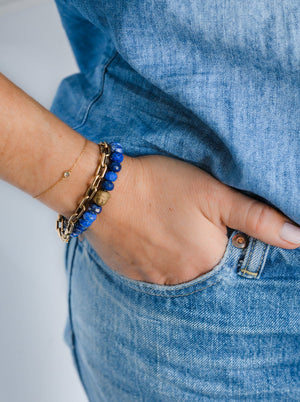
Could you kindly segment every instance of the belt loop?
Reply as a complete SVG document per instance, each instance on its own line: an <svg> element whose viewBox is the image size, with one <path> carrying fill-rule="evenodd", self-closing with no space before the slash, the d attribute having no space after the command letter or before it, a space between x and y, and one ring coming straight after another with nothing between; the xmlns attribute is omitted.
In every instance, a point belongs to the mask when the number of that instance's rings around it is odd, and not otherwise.
<svg viewBox="0 0 300 402"><path fill-rule="evenodd" d="M265 264L268 253L271 246L255 238L249 236L249 241L247 249L244 257L238 269L238 274L243 277L250 279L259 279L260 276Z"/></svg>

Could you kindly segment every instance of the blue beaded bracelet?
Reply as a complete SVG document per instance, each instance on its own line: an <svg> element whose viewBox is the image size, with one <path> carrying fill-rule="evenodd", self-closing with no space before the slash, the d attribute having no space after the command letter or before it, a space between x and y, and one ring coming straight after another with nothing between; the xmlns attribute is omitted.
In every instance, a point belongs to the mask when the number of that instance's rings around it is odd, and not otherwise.
<svg viewBox="0 0 300 402"><path fill-rule="evenodd" d="M101 189L107 191L112 191L114 187L113 181L117 179L116 171L120 172L121 168L121 163L123 160L123 147L118 142L114 142L109 144L110 150L111 151L109 159L109 163L107 167L107 172L105 173L104 180L101 184ZM87 230L96 219L98 214L100 214L102 210L102 206L100 206L95 203L91 203L88 207L87 211L85 212L75 225L74 229L70 237L76 237L80 234Z"/></svg>
<svg viewBox="0 0 300 402"><path fill-rule="evenodd" d="M121 169L121 163L124 159L123 154L123 148L120 143L114 142L108 144L105 142L99 144L101 150L103 146L106 152L101 152L101 158L93 181L76 210L69 220L60 215L57 222L57 229L62 240L68 242L71 237L76 237L78 236L90 227L102 210L102 206L107 202L110 197L109 191L112 191L114 187L114 182L117 178L117 174ZM99 184L95 187L95 184L98 180ZM101 168L103 168L102 174L100 174Z"/></svg>

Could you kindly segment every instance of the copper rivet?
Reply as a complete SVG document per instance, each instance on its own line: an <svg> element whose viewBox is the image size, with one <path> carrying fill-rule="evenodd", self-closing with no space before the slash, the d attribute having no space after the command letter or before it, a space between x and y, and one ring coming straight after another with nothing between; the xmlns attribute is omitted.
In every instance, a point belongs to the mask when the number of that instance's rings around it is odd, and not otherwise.
<svg viewBox="0 0 300 402"><path fill-rule="evenodd" d="M245 248L247 245L247 239L245 235L241 234L235 234L232 239L232 243L235 247L240 248Z"/></svg>

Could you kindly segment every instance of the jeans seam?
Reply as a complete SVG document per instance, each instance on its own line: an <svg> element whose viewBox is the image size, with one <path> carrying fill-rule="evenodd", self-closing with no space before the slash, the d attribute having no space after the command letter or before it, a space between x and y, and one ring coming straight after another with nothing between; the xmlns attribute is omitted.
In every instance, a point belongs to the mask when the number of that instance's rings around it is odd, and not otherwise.
<svg viewBox="0 0 300 402"><path fill-rule="evenodd" d="M247 260L247 263L244 269L243 269L240 271L244 274L241 276L245 276L245 275L247 272L247 268L251 259L255 246L257 240L255 239L254 239L251 245L251 249L249 253L249 256ZM255 276L255 273L251 273L254 274Z"/></svg>
<svg viewBox="0 0 300 402"><path fill-rule="evenodd" d="M73 130L77 130L83 126L86 123L90 110L95 103L100 99L103 94L104 90L105 78L106 73L109 66L119 53L116 50L113 55L108 60L104 66L101 76L101 82L100 80L101 86L98 92L92 99L88 105L87 105L85 114L84 115L81 122L77 125L73 127L72 126Z"/></svg>
<svg viewBox="0 0 300 402"><path fill-rule="evenodd" d="M255 271L251 271L246 268L248 267L251 260L252 256L255 249L255 245L257 244L258 240L254 239L251 245L251 247L245 268L240 269L240 276L245 277L248 275L248 279L257 279L259 278L263 268L263 261L265 256L268 249L268 244L263 244L263 249L262 247L261 256L259 262Z"/></svg>
<svg viewBox="0 0 300 402"><path fill-rule="evenodd" d="M189 293L171 295L167 294L152 293L144 291L143 289L133 286L129 282L126 277L122 278L116 273L112 270L111 269L111 273L123 284L136 291L153 296L164 297L172 298L177 297L187 296L197 292L199 292L208 288L220 282L222 279L212 283L207 286ZM224 270L229 257L229 251L228 249L228 254L226 259L224 261L222 266L219 270L215 272L208 278L204 278L203 280L191 285L187 285L178 290L178 292L192 286L195 286L210 279ZM96 259L90 251L85 243L84 242L78 245L84 248L90 257L94 262L95 263L99 266L99 264ZM100 268L102 268L101 266L100 264ZM172 291L171 288L170 291Z"/></svg>
<svg viewBox="0 0 300 402"><path fill-rule="evenodd" d="M152 296L164 297L171 298L183 297L191 295L195 293L200 292L209 288L221 282L222 279L219 279L219 280L208 285L207 286L189 293L180 294L172 295L168 295L158 294L146 292L144 290L138 289L135 288L127 284L128 287L136 291ZM220 272L219 270L218 272Z"/></svg>
<svg viewBox="0 0 300 402"><path fill-rule="evenodd" d="M268 244L264 244L264 246L261 257L259 264L259 266L257 270L257 274L256 276L257 280L260 275L263 269L265 264L263 266L262 264L264 257L268 249Z"/></svg>
<svg viewBox="0 0 300 402"><path fill-rule="evenodd" d="M262 267L261 265L262 263L263 258L265 254L266 246L267 246L265 243L264 245L261 257L259 263L258 268L256 272L256 274L257 276L259 272Z"/></svg>
<svg viewBox="0 0 300 402"><path fill-rule="evenodd" d="M81 382L87 395L88 395L88 393L86 387L84 383L83 378L79 364L78 358L75 346L75 337L73 323L71 308L72 279L73 269L76 252L78 244L78 239L76 239L75 242L74 249L70 266L69 281L68 302L68 309L69 319L71 334L71 343L72 353L74 360L75 365Z"/></svg>

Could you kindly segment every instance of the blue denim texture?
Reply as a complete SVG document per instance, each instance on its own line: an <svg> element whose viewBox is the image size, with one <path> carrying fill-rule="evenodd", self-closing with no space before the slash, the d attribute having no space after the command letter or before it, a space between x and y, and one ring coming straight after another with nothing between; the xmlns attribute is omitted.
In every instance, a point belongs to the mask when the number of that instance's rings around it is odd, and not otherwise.
<svg viewBox="0 0 300 402"><path fill-rule="evenodd" d="M181 159L203 169L222 182L275 207L299 224L300 178L300 94L299 90L300 36L300 4L298 0L240 2L231 0L225 2L186 0L135 0L127 1L57 0L58 9L81 71L63 80L57 91L51 110L74 129L93 141L118 141L123 145L125 154L132 156L159 154ZM190 282L174 286L164 286L130 280L111 270L95 252L87 240L80 241L73 239L67 248L66 263L69 282L69 317L65 333L66 340L72 349L75 363L90 401L155 401L300 400L300 269L300 249L286 250L271 246L249 236L246 249L237 249L232 242L234 231L229 233L227 248L221 262L208 273Z"/></svg>
<svg viewBox="0 0 300 402"><path fill-rule="evenodd" d="M124 144L126 153L131 156L143 154L162 154L183 159L205 170L224 183L274 206L300 225L300 90L300 9L299 0L282 0L280 6L268 1L252 1L247 4L232 0L220 5L217 1L176 0L154 1L147 0L123 1L59 1L58 5L68 34L82 73L68 78L62 82L51 110L85 136L96 141L114 139Z"/></svg>
<svg viewBox="0 0 300 402"><path fill-rule="evenodd" d="M65 332L65 339L72 351L74 360L83 385L90 401L122 402L141 401L149 402L200 401L300 401L300 269L300 250L285 250L270 246L250 237L247 249L239 249L233 245L232 238L238 231L232 231L223 259L210 272L190 282L172 286L157 285L133 280L118 274L106 265L87 240L72 240L67 249L67 270L69 281L69 317Z"/></svg>

